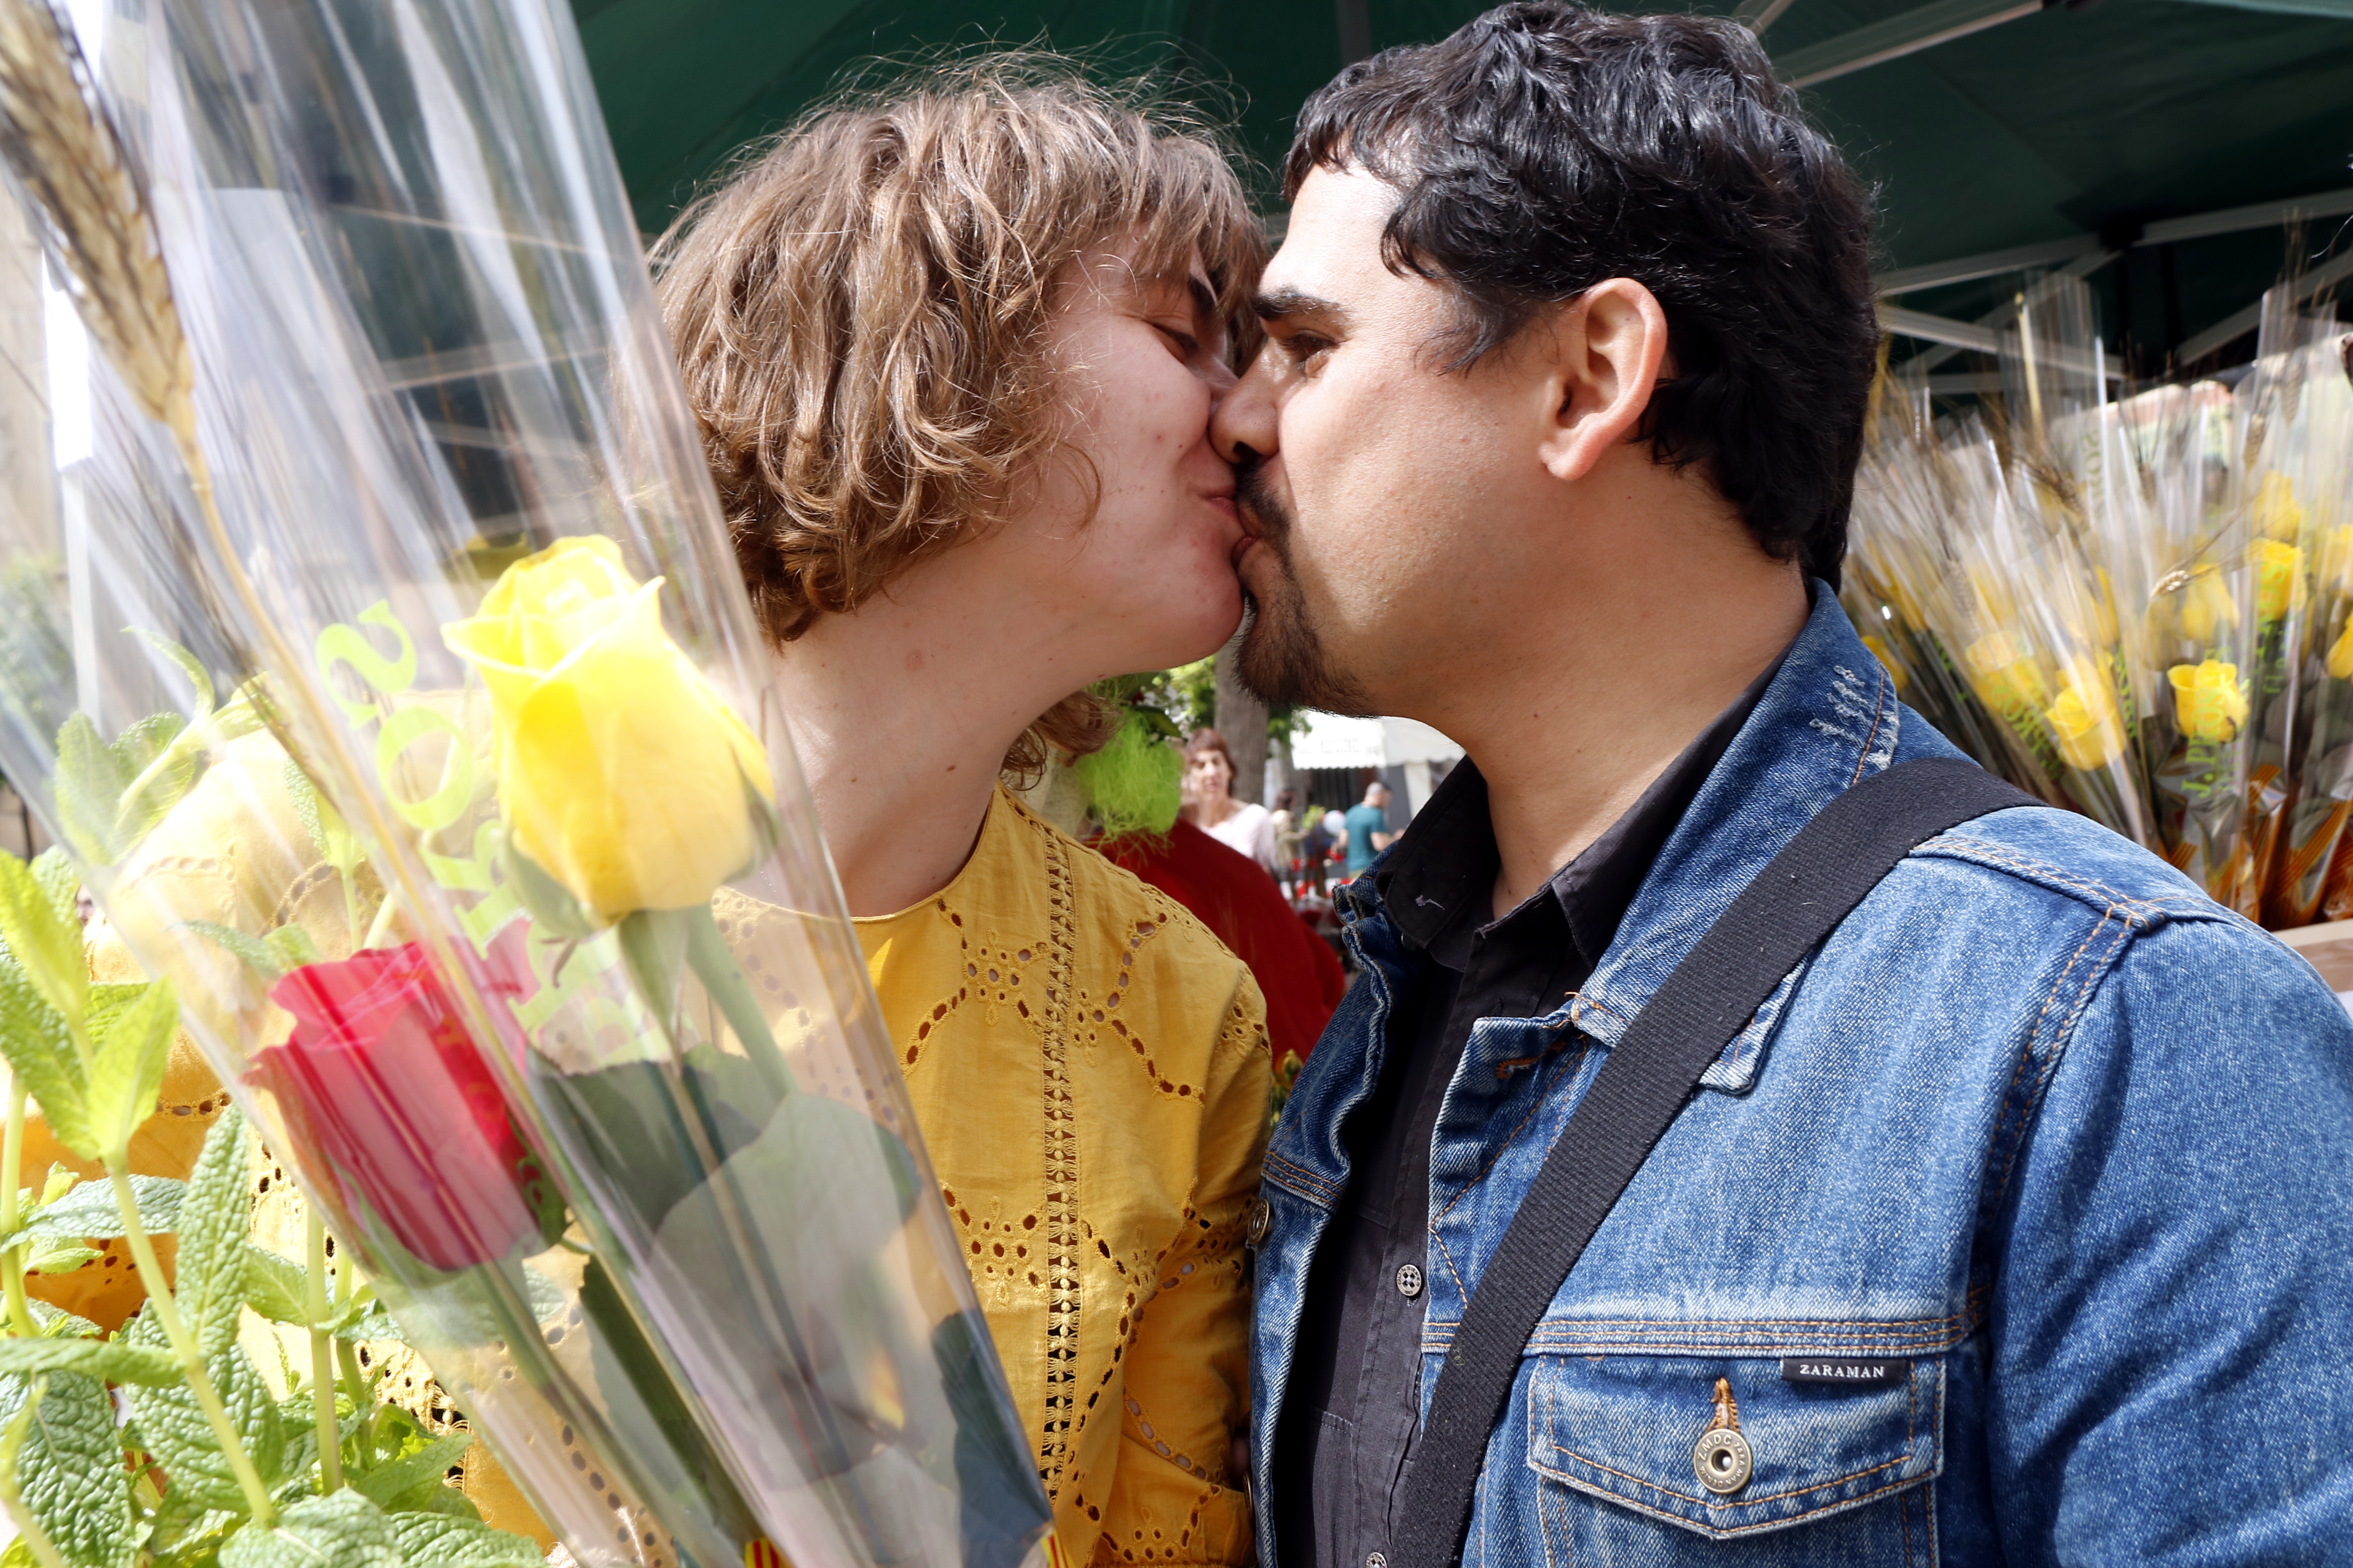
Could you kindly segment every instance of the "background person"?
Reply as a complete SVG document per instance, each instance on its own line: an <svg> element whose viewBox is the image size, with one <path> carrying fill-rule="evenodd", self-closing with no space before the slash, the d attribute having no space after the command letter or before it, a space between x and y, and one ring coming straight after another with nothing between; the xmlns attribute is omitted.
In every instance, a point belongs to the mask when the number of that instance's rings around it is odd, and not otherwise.
<svg viewBox="0 0 2353 1568"><path fill-rule="evenodd" d="M1481 1447L1464 1563L2278 1563L2348 1560L2353 1508L2353 1381L2338 1376L2353 1312L2353 1023L2309 966L2156 858L2073 813L2029 805L1970 820L1905 856L1723 1046L1655 1143L1613 1085L1630 1026L1730 901L1827 805L1872 774L1958 752L1902 704L1834 597L1877 348L1866 196L1744 27L1729 19L1511 4L1437 43L1354 64L1303 108L1285 174L1290 222L1258 301L1271 342L1216 416L1254 536L1240 567L1256 608L1239 673L1268 700L1429 722L1468 752L1384 860L1341 898L1366 969L1300 1077L1268 1153L1256 1256L1255 1459L1268 1568L1443 1563L1457 1542L1398 1542L1448 1511L1413 1489L1463 1456L1422 1445L1424 1403L1443 1404L1499 1249L1545 1162L1637 1140L1649 1153L1521 1345L1492 1345L1509 1398Z"/></svg>
<svg viewBox="0 0 2353 1568"><path fill-rule="evenodd" d="M1368 784L1360 802L1347 809L1343 819L1347 875L1350 880L1368 870L1380 853L1388 848L1395 836L1389 831L1387 807L1390 794L1388 785L1377 779Z"/></svg>
<svg viewBox="0 0 2353 1568"><path fill-rule="evenodd" d="M1146 1541L1181 1563L1247 1564L1252 1535L1229 1453L1247 1406L1241 1210L1256 1181L1270 1088L1262 1000L1247 969L1183 910L1019 805L997 780L1106 739L1113 717L1082 689L1103 677L1202 658L1227 639L1240 617L1230 470L1206 439L1208 415L1231 383L1228 348L1262 254L1255 219L1216 144L1160 110L1039 61L998 59L809 114L689 212L659 247L659 294L795 739L928 1147L1071 1563L1091 1563Z"/></svg>
<svg viewBox="0 0 2353 1568"><path fill-rule="evenodd" d="M1281 874L1272 814L1256 802L1236 797L1237 777L1229 746L1220 733L1211 727L1196 730L1188 739L1185 749L1184 817L1220 842L1250 858L1274 878Z"/></svg>

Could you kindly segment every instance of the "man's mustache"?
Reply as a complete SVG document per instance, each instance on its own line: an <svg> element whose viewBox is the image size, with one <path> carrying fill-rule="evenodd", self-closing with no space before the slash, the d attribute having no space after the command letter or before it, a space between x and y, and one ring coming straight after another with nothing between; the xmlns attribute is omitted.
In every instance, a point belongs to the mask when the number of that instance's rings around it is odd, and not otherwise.
<svg viewBox="0 0 2353 1568"><path fill-rule="evenodd" d="M1286 540L1292 522L1266 472L1267 458L1245 447L1238 455L1235 461L1235 497L1238 507L1258 525L1256 531L1268 542L1279 548Z"/></svg>

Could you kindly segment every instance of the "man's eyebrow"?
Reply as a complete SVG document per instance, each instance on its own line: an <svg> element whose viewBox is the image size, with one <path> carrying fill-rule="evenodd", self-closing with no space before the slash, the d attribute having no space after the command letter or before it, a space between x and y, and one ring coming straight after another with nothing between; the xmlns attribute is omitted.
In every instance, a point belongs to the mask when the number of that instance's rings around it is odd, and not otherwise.
<svg viewBox="0 0 2353 1568"><path fill-rule="evenodd" d="M1278 289L1256 294L1251 302L1254 312L1263 321L1300 316L1318 316L1342 327L1346 323L1346 313L1337 302L1295 289Z"/></svg>

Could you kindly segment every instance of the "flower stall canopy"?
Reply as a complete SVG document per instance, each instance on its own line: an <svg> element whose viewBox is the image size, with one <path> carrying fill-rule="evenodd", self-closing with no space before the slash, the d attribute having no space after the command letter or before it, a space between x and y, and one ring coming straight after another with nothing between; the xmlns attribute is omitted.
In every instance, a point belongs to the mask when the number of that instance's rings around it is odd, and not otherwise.
<svg viewBox="0 0 2353 1568"><path fill-rule="evenodd" d="M2236 319L2281 273L2288 247L2276 212L2242 215L2216 234L2206 215L2353 188L2353 0L2070 0L2041 8L2030 0L1746 0L1778 65L1805 88L1811 109L1881 191L1883 262L1905 310L1971 325L2015 294L2019 273L1999 270L1937 285L1951 263L2037 247L2033 266L2072 265L2091 277L2111 347L2128 338L2136 371L2149 375L2186 346L2229 363L2253 354L2253 324L2221 344L2199 341ZM656 232L733 148L776 129L858 61L987 40L1092 49L1139 62L1176 53L1240 89L1242 140L1262 167L1280 159L1296 105L1344 63L1372 49L1438 37L1484 8L1471 0L574 0L593 75L641 227ZM2327 215L2306 224L2305 250L2325 251L2353 196ZM1950 331L1901 346L1949 357Z"/></svg>

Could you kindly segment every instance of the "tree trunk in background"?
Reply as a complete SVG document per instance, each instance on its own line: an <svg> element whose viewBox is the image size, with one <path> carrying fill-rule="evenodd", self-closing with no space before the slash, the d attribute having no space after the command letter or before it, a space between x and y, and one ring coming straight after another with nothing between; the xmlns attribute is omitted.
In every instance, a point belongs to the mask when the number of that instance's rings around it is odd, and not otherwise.
<svg viewBox="0 0 2353 1568"><path fill-rule="evenodd" d="M1263 805L1265 768L1269 747L1268 711L1265 703L1241 688L1234 675L1239 637L1221 649L1217 658L1215 726L1229 743L1237 773L1233 793L1236 798Z"/></svg>

